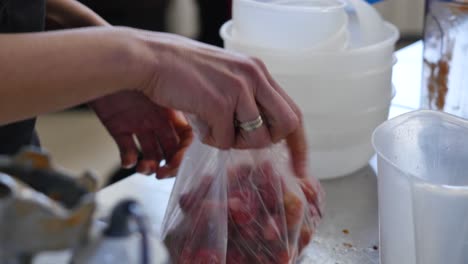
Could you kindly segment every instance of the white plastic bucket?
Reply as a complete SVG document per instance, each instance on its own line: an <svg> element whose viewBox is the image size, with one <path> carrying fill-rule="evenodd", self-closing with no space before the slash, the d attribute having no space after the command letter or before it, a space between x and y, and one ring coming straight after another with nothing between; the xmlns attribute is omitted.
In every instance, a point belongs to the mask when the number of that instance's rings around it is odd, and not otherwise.
<svg viewBox="0 0 468 264"><path fill-rule="evenodd" d="M388 118L390 100L386 104L376 108L357 111L344 112L340 114L304 114L304 122L306 130L309 149L309 158L310 172L320 179L329 179L344 176L354 172L365 166L374 154L371 142L371 138L373 130Z"/></svg>
<svg viewBox="0 0 468 264"><path fill-rule="evenodd" d="M331 51L316 51L310 50L306 53L303 51L280 51L266 48L235 39L232 34L232 22L228 21L220 28L220 34L224 41L224 47L229 50L240 52L261 59L267 66L271 72L280 72L286 74L309 74L315 72L319 74L349 74L362 72L381 68L392 63L395 44L399 37L399 31L395 26L389 23L385 23L383 37L382 41L375 44L355 49Z"/></svg>
<svg viewBox="0 0 468 264"><path fill-rule="evenodd" d="M261 2L254 0L233 0L233 15L232 19L235 26L236 38L248 40L248 42L259 46L285 50L304 49L316 45L325 40L329 39L347 25L347 16L342 2L335 0L288 0L265 2Z"/></svg>

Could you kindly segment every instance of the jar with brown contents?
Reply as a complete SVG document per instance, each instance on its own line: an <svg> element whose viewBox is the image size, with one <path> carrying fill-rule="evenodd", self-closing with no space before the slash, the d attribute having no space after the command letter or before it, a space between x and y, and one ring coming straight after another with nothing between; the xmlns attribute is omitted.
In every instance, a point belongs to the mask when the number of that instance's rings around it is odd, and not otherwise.
<svg viewBox="0 0 468 264"><path fill-rule="evenodd" d="M443 111L463 117L468 118L468 0L426 0L426 17L424 35L424 59L423 68L421 108L426 109L430 109Z"/></svg>

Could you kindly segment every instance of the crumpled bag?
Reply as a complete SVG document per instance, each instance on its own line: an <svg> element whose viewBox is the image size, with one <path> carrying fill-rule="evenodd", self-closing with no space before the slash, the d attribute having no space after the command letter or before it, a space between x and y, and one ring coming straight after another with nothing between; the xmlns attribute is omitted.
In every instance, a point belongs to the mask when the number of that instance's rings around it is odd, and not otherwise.
<svg viewBox="0 0 468 264"><path fill-rule="evenodd" d="M312 177L299 179L293 174L289 152L283 142L264 149L250 150L221 150L203 144L196 139L187 152L176 179L162 226L162 235L174 264L228 264L265 263L272 264L295 263L302 251L310 242L320 219L323 208L323 192L318 181Z"/></svg>

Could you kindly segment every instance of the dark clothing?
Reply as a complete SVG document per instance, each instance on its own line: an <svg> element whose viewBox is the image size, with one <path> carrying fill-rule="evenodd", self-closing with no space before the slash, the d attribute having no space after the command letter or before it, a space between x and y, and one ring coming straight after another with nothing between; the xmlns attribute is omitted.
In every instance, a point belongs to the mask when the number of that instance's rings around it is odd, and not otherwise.
<svg viewBox="0 0 468 264"><path fill-rule="evenodd" d="M45 18L45 0L0 0L0 31L4 33L35 32L44 30Z"/></svg>
<svg viewBox="0 0 468 264"><path fill-rule="evenodd" d="M18 33L43 31L45 22L45 0L0 0L0 33ZM22 147L28 145L38 145L38 139L34 130L35 124L35 119L31 119L9 124L4 126L0 126L0 154L6 154L11 155L17 152Z"/></svg>
<svg viewBox="0 0 468 264"><path fill-rule="evenodd" d="M112 25L120 25L155 31L165 31L166 27L165 23L166 19L166 11L171 0L90 0L78 0L82 3L90 8L102 17Z"/></svg>
<svg viewBox="0 0 468 264"><path fill-rule="evenodd" d="M200 16L200 32L199 41L218 46L223 48L223 42L219 34L219 30L224 23L230 19L231 13L231 0L198 0Z"/></svg>

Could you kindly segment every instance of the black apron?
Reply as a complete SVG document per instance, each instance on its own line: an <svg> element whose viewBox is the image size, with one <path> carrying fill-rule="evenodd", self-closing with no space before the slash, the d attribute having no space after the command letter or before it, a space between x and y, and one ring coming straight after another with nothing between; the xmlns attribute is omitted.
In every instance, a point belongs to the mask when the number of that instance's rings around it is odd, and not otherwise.
<svg viewBox="0 0 468 264"><path fill-rule="evenodd" d="M0 33L18 33L43 31L45 24L45 0L0 0ZM39 142L34 129L35 125L35 119L31 119L5 125L0 127L0 154L4 154L11 155L16 153L21 147L29 145L34 145L38 146ZM0 81L0 85L2 85L1 80Z"/></svg>

